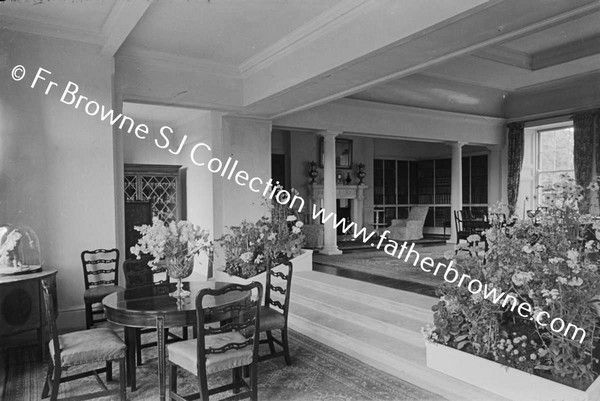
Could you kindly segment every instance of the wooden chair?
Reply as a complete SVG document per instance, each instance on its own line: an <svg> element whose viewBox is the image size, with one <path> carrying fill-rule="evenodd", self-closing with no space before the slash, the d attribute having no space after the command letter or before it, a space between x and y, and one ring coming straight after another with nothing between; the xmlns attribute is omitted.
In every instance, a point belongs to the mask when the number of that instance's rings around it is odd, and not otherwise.
<svg viewBox="0 0 600 401"><path fill-rule="evenodd" d="M468 238L472 233L468 227L465 227L465 212L461 210L454 210L454 215L456 234L456 244L458 245L462 239L468 243ZM463 249L469 252L471 255L471 251L468 249ZM455 249L455 254L457 253L459 249Z"/></svg>
<svg viewBox="0 0 600 401"><path fill-rule="evenodd" d="M166 268L152 270L148 263L154 258L150 256L146 256L139 259L130 259L123 262L123 270L126 289L130 289L154 285L157 294L164 293L168 293L169 287L169 277L166 273ZM147 333L156 332L156 328L136 328L136 338L135 342L136 354L136 362L138 366L142 364L142 349L152 347L157 345L157 341L142 344L141 335ZM165 334L169 339L178 340L187 340L187 327L183 327L183 337L176 336L167 329Z"/></svg>
<svg viewBox="0 0 600 401"><path fill-rule="evenodd" d="M206 288L200 291L196 298L197 322L198 338L168 345L168 355L170 367L170 398L181 401L198 398L207 401L210 395L230 390L236 394L231 398L238 399L248 397L253 400L257 400L257 370L260 322L260 301L263 289L260 283L254 282L248 285L231 284L219 289ZM180 367L198 376L199 393L184 397L177 393L177 372ZM206 375L232 369L232 382L215 388L209 389ZM217 307L206 305L214 305L213 297L220 297L235 291L246 293L247 297L233 304ZM243 378L242 369L248 366L250 370L250 383ZM258 299L252 300L251 295L254 288L258 293ZM217 319L223 323L216 327L206 323L213 323ZM249 390L239 394L241 386Z"/></svg>
<svg viewBox="0 0 600 401"><path fill-rule="evenodd" d="M260 317L260 328L261 332L266 332L267 338L260 341L269 345L270 353L265 355L259 355L259 361L267 360L275 357L284 356L286 364L290 366L291 362L288 341L288 317L293 269L293 265L291 261L286 261L280 264L287 267L286 272L280 271L276 271L272 268L269 268L266 276L265 295L264 306L261 306ZM273 284L273 277L283 280L284 286L280 286ZM283 297L283 302L272 297L274 292L281 294ZM280 330L281 335L279 339L275 338L272 332L276 330ZM275 344L278 344L282 349L276 353Z"/></svg>
<svg viewBox="0 0 600 401"><path fill-rule="evenodd" d="M81 255L85 286L84 299L86 318L86 328L88 329L94 324L106 321L106 318L95 318L96 315L104 315L104 311L101 307L95 308L94 304L100 304L102 300L105 296L118 291L124 291L123 287L118 286L119 249L97 249L95 250L84 250Z"/></svg>
<svg viewBox="0 0 600 401"><path fill-rule="evenodd" d="M118 394L122 401L126 400L126 384L125 365L126 347L122 340L109 328L99 328L58 335L56 324L57 315L55 305L56 292L55 287L50 285L48 281L42 280L41 282L46 314L51 339L49 343L50 359L44 387L42 393L42 399L50 396L52 401L57 400L60 383L74 380L93 375L103 390L89 394L63 398L63 400L82 400ZM119 376L120 384L119 388L109 390L97 374L106 372L106 381L112 380L112 361L119 362ZM106 367L100 368L62 377L62 373L70 367L99 362L106 362Z"/></svg>

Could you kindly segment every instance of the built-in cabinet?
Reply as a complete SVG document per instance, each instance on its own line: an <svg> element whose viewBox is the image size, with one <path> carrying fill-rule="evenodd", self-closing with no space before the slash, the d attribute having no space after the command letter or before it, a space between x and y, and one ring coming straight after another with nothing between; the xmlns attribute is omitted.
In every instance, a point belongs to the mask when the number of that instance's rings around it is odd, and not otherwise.
<svg viewBox="0 0 600 401"><path fill-rule="evenodd" d="M425 223L425 227L442 229L449 226L451 218L451 159L444 159L413 161L381 159L374 159L374 207L383 210L386 223L390 224L392 219L407 217L410 206L417 205L426 205L430 207ZM462 163L462 175L463 209L469 210L476 214L487 213L487 188L488 170L487 155L463 156Z"/></svg>

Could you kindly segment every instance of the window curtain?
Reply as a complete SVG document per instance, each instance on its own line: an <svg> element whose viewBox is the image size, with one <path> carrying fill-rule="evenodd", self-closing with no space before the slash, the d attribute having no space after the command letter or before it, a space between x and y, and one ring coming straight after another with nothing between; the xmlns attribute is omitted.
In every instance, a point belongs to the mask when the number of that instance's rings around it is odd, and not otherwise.
<svg viewBox="0 0 600 401"><path fill-rule="evenodd" d="M507 190L508 196L508 203L510 211L514 212L517 203L520 180L520 175L523 161L524 149L524 123L515 122L507 124L508 130L508 186Z"/></svg>
<svg viewBox="0 0 600 401"><path fill-rule="evenodd" d="M587 111L573 114L574 138L574 161L575 177L577 184L585 188L583 200L579 202L579 208L582 213L589 213L591 193L587 187L592 180L593 174L594 153L600 153L597 142L594 150L594 139L599 134L598 111ZM598 170L598 165L595 169Z"/></svg>

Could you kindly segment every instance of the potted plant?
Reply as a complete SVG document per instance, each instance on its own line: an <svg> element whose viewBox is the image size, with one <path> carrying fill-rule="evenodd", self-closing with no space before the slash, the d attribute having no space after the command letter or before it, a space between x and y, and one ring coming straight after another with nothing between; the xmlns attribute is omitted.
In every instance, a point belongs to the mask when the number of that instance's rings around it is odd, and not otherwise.
<svg viewBox="0 0 600 401"><path fill-rule="evenodd" d="M507 224L496 223L484 233L488 244L487 251L475 246L473 256L458 260L456 270L486 285L497 290L491 298L454 283L444 283L436 290L441 299L433 306L435 327L428 327L423 330L426 341L428 366L511 399L542 400L600 400L600 382L594 346L598 346L598 315L592 303L600 292L600 278L598 268L598 222L578 211L577 202L582 199L583 189L566 175L560 181L542 190L546 210L524 219L514 218ZM526 317L512 306L515 302L492 302L501 292L514 298L520 304L525 303L531 306L531 315Z"/></svg>
<svg viewBox="0 0 600 401"><path fill-rule="evenodd" d="M300 228L304 225L298 218L297 211L274 201L266 205L271 213L271 217L263 217L255 222L242 221L239 226L229 227L229 232L216 241L223 254L225 264L224 268L215 270L214 275L216 280L243 282L258 281L265 281L265 272L269 265L275 266L286 260L293 260L295 270L312 270L312 251L301 249L305 238Z"/></svg>

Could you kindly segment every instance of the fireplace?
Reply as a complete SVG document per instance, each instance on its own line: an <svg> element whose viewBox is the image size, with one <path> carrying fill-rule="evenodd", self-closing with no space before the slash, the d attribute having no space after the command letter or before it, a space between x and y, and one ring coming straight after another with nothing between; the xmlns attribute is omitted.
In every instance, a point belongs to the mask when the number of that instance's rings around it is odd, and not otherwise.
<svg viewBox="0 0 600 401"><path fill-rule="evenodd" d="M337 204L336 211L325 210L327 216L330 212L335 212L339 218L343 217L347 217L361 229L363 225L364 191L368 187L364 184L356 185L338 185L336 187L336 196ZM324 186L321 184L311 184L309 187L309 195L312 202L317 205L317 207L322 208L324 204L323 190ZM337 212L348 213L348 216L341 214ZM319 224L319 221L314 221L313 224ZM347 206L345 208L339 206Z"/></svg>

